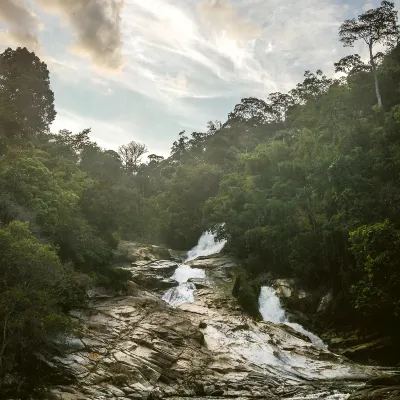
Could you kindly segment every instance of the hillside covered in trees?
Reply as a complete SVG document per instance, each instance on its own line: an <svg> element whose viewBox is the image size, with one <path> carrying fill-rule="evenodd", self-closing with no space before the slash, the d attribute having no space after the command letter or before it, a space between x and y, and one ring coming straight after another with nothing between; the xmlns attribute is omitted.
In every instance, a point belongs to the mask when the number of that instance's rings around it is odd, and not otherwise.
<svg viewBox="0 0 400 400"><path fill-rule="evenodd" d="M50 133L49 128L55 117L54 99L47 65L25 48L7 49L0 56L0 378L12 370L30 370L32 353L47 344L49 336L72 328L66 313L73 308L84 306L86 285L93 283L121 287L127 277L119 270L112 268L114 253L120 239L144 241L186 250L194 245L203 231L212 229L228 240L227 250L240 259L245 273L255 281L267 273L296 279L299 285L310 290L331 291L335 299L327 317L332 325L344 323L359 327L379 326L381 330L396 336L400 320L400 54L397 15L392 3L384 1L380 7L342 25L339 38L349 47L358 39L365 40L370 49L370 62L364 63L358 55L348 56L334 64L343 77L335 79L325 76L322 71L306 71L302 81L288 93L272 93L264 100L251 97L242 99L224 122L209 122L207 132L180 133L167 159L152 153L145 161L146 146L135 142L120 146L119 152L103 149L90 139L90 131ZM385 52L377 52L378 44L384 45Z"/></svg>

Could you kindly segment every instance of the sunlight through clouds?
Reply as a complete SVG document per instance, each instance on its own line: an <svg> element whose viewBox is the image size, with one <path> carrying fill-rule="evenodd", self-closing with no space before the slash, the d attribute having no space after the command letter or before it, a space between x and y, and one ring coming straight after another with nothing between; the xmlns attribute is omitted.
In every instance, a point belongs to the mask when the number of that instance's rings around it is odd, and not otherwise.
<svg viewBox="0 0 400 400"><path fill-rule="evenodd" d="M74 0L69 3L61 0L4 0L0 12L0 35L6 45L19 43L34 49L33 39L42 49L40 56L49 64L57 104L77 118L90 124L97 118L103 122L109 108L119 117L112 122L125 132L127 141L137 138L150 138L151 143L169 146L181 129L204 129L208 120L225 119L228 113L241 98L252 96L265 98L272 92L290 90L302 77L304 71L321 69L329 76L333 76L333 63L349 53L358 51L363 55L366 51L361 45L352 50L343 48L338 39L338 28L344 19L356 16L367 7L379 5L377 0L362 0L351 2L340 0L308 0L285 2L278 0ZM81 99L82 88L97 97ZM97 103L88 116L88 105L92 102ZM77 98L67 106L65 99ZM23 26L20 31L15 28L18 24Z"/></svg>

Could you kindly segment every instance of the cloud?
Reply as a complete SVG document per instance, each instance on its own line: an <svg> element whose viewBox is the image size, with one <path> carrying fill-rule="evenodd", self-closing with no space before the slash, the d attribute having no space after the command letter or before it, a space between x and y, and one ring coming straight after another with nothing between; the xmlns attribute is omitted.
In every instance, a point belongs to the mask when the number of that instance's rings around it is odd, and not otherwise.
<svg viewBox="0 0 400 400"><path fill-rule="evenodd" d="M8 26L8 30L3 30L0 34L1 42L6 43L24 46L34 49L38 48L40 46L37 32L42 28L35 14L26 8L23 0L1 0L0 15L0 21L2 21Z"/></svg>
<svg viewBox="0 0 400 400"><path fill-rule="evenodd" d="M301 77L304 70L322 68L329 73L333 70L332 65L338 55L333 52L341 47L337 37L337 28L346 15L346 8L329 0L307 0L286 4L280 0L207 0L200 3L196 0L126 0L126 5L122 18L122 23L127 63L123 74L116 78L123 85L167 104L183 105L179 100L184 96L194 98L236 97L239 101L240 96L267 96L269 92L279 90L283 91L291 89ZM188 77L184 89L172 90L177 85L171 85L171 79L173 77Z"/></svg>
<svg viewBox="0 0 400 400"><path fill-rule="evenodd" d="M124 0L36 0L46 11L60 13L66 22L72 29L77 40L70 49L75 53L89 57L95 65L111 70L118 70L123 66L122 49L123 43L121 35L121 15L124 4Z"/></svg>
<svg viewBox="0 0 400 400"><path fill-rule="evenodd" d="M330 0L305 0L288 4L279 0L227 0L217 2L192 0L125 0L125 5L121 15L121 32L125 65L120 74L106 75L93 72L89 64L70 55L57 56L63 63L53 65L57 70L57 78L61 80L71 80L73 85L96 86L93 91L98 92L97 101L102 98L105 109L111 97L104 96L102 84L106 82L115 93L122 93L115 100L121 99L121 116L112 122L124 130L119 133L118 144L136 139L130 136L129 132L138 132L136 140L143 141L154 151L172 143L181 126L196 130L204 129L207 121L216 119L225 120L228 113L241 98L252 96L266 98L270 92L291 90L302 77L304 70L322 68L328 75L333 72L333 63L348 52L340 46L337 35L339 25L348 15L346 8ZM82 104L76 104L73 111L82 115ZM99 110L98 121L110 122ZM117 134L107 137L110 142L117 141Z"/></svg>
<svg viewBox="0 0 400 400"><path fill-rule="evenodd" d="M58 122L61 127L70 120L82 127L86 125L97 127L93 132L108 146L136 140L144 141L157 153L157 147L168 147L182 126L195 130L205 129L206 120L226 118L227 114L242 97L254 96L265 99L270 92L290 90L300 81L305 70L321 69L328 75L333 75L333 63L349 53L338 41L338 27L345 19L361 14L365 0L345 4L336 0L307 0L297 1L267 0L124 0L124 8L121 0L26 0L27 4L35 1L43 10L58 14L68 29L60 30L57 18L46 16L37 8L37 12L46 22L46 30L41 32L57 100L71 97L72 92L77 99L85 89L87 96L84 101L61 101ZM96 65L113 70L123 67L118 74L104 74L76 53L90 57ZM112 117L103 111L113 107L120 110L120 115ZM75 39L74 54L65 52L67 45ZM353 50L363 56L365 52L361 44ZM26 32L37 32L36 24ZM372 0L376 6L379 0Z"/></svg>
<svg viewBox="0 0 400 400"><path fill-rule="evenodd" d="M184 95L187 93L189 85L188 77L181 73L173 77L164 79L162 83L162 89L169 92L174 93L178 95Z"/></svg>
<svg viewBox="0 0 400 400"><path fill-rule="evenodd" d="M240 41L247 41L260 36L261 32L260 28L255 23L240 17L236 9L226 0L208 0L198 4L198 14L203 24L209 29L213 31L222 31L228 38Z"/></svg>
<svg viewBox="0 0 400 400"><path fill-rule="evenodd" d="M370 0L368 1L364 4L363 11L367 11L374 8L374 5L373 4Z"/></svg>

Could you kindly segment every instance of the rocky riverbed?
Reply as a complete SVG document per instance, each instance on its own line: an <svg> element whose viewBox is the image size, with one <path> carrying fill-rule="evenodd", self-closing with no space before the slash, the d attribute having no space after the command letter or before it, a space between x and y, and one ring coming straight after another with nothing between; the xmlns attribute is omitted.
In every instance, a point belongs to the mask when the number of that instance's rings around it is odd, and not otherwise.
<svg viewBox="0 0 400 400"><path fill-rule="evenodd" d="M125 243L122 247L125 263L120 266L133 272L125 294L108 293L95 289L90 292L90 304L86 310L73 313L80 327L75 336L63 342L62 352L46 363L65 380L51 389L51 398L66 400L145 399L182 399L191 398L196 400L216 398L253 399L325 399L329 400L352 399L400 399L400 386L388 370L357 365L342 356L336 355L323 348L314 346L308 337L286 325L255 321L245 315L231 294L233 286L235 261L224 255L203 257L188 263L204 271L204 279L194 278L191 283L196 287L193 303L185 303L173 308L161 299L166 291L178 285L172 277L183 255L154 247Z"/></svg>

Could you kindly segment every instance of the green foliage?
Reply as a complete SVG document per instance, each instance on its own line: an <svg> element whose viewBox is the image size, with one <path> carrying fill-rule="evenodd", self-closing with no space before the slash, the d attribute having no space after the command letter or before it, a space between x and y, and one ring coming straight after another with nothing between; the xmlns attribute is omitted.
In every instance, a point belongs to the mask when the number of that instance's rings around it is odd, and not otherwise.
<svg viewBox="0 0 400 400"><path fill-rule="evenodd" d="M10 47L0 54L0 130L2 130L4 135L10 138L31 138L35 135L41 132L46 132L53 121L56 115L54 107L54 95L50 88L49 72L45 63L41 61L35 54L30 52L25 48L18 48L14 51Z"/></svg>
<svg viewBox="0 0 400 400"><path fill-rule="evenodd" d="M224 221L224 226L217 229L220 235L228 239L227 248L241 258L246 269L253 277L272 270L276 275L296 278L302 285L315 289L332 290L340 300L337 304L346 309L349 316L353 315L349 301L354 305L357 313L381 317L381 327L388 327L397 311L396 239L384 240L379 251L371 259L367 258L372 251L372 244L361 238L362 226L366 225L380 232L380 221L388 219L395 236L400 226L400 210L396 201L399 197L400 153L399 97L392 90L398 86L397 78L400 62L398 46L383 59L379 72L382 82L390 82L382 92L387 100L385 108L373 107L373 83L366 86L363 80L366 72L354 73L353 80L345 82L326 81L318 90L318 83L310 75L298 88L316 85L316 89L305 93L317 93L294 101L286 113L285 124L272 135L262 134L270 129L271 122L262 123L252 129L257 132L258 144L250 151L237 153L235 165L222 164L225 172L219 185L218 194L206 201L203 210L206 226L216 226ZM365 269L372 262L377 273L372 276L367 274ZM385 284L386 277L394 287ZM356 237L360 244L357 248L354 241ZM347 313L337 310L341 317Z"/></svg>
<svg viewBox="0 0 400 400"><path fill-rule="evenodd" d="M203 163L196 163L198 164L179 166L174 167L167 184L160 193L155 196L152 200L155 213L150 220L150 226L151 232L163 242L174 248L183 249L188 249L194 245L205 228L203 221L203 217L202 208L205 201L216 194L221 175L221 170L216 166Z"/></svg>
<svg viewBox="0 0 400 400"><path fill-rule="evenodd" d="M364 225L350 233L350 249L355 259L355 273L357 277L357 283L351 287L353 298L354 307L368 317L385 321L400 316L400 232L388 219L383 222L370 225Z"/></svg>
<svg viewBox="0 0 400 400"><path fill-rule="evenodd" d="M33 236L27 223L15 221L0 229L0 252L1 256L0 271L0 327L2 334L0 338L0 379L16 365L21 366L47 341L49 335L65 332L70 323L64 312L83 305L86 293L85 286L85 279L74 271L70 265L62 264L54 247L42 244Z"/></svg>

